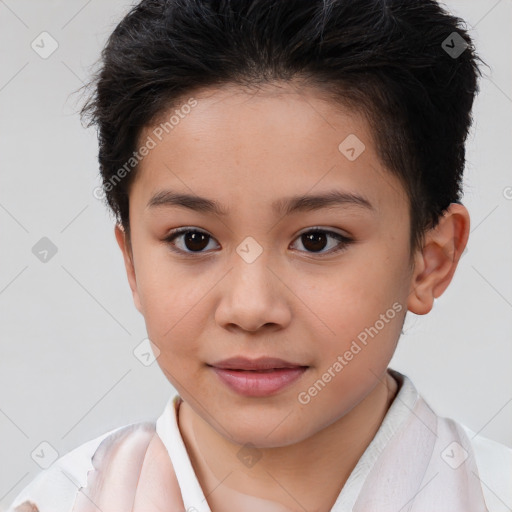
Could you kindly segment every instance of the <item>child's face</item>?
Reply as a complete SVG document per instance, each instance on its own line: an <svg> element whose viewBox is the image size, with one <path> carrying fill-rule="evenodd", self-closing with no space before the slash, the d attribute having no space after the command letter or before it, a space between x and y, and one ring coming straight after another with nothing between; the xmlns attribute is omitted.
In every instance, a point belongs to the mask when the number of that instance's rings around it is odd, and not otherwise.
<svg viewBox="0 0 512 512"><path fill-rule="evenodd" d="M287 445L305 439L343 416L373 390L386 369L397 344L412 288L409 264L409 217L407 196L399 181L380 164L367 122L355 114L342 113L310 91L295 92L286 86L278 93L270 88L253 96L238 89L211 89L195 96L198 105L180 110L174 128L159 141L152 126L141 133L141 145L151 136L157 144L142 161L129 198L134 269L130 268L119 229L116 233L124 254L136 306L145 318L149 338L161 350L157 361L172 385L203 419L227 439L242 444L248 441L263 446ZM209 364L239 355L253 359L262 356L275 357L307 367L295 381L265 396L246 396L226 385ZM364 197L372 207L348 202L326 208L298 210L287 215L272 208L273 203L295 196L324 194L335 190ZM222 216L171 205L147 207L153 195L166 190L215 200L229 214ZM174 239L174 245L164 240L171 229L185 226L208 234L210 238L185 234ZM355 239L336 254L333 250L344 246L326 230ZM366 146L362 154L353 137L338 147L352 133ZM325 230L316 237L300 236L316 227Z"/></svg>

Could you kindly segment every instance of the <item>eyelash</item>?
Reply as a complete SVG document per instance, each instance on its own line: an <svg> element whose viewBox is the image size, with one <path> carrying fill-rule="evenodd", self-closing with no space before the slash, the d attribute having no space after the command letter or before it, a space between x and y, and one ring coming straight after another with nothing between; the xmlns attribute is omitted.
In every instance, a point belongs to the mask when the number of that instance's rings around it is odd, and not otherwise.
<svg viewBox="0 0 512 512"><path fill-rule="evenodd" d="M306 234L313 233L323 233L331 236L341 242L339 246L336 248L324 253L306 252L315 256L331 255L346 250L350 244L354 242L354 240L350 238L333 231L328 230L317 227L314 227L307 231L300 233L297 237L297 239ZM176 248L173 243L174 239L183 234L191 232L195 233L199 233L212 237L206 232L194 228L186 227L178 228L170 231L168 235L164 240L164 242L168 243L170 250L176 253L190 255L194 257L206 254L205 252L200 252L186 251Z"/></svg>

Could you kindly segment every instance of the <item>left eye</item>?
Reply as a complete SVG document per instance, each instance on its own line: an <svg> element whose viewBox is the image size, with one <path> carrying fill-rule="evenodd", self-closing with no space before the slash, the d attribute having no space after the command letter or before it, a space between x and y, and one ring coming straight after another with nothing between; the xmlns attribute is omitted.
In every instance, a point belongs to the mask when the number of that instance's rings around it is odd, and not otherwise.
<svg viewBox="0 0 512 512"><path fill-rule="evenodd" d="M345 249L353 240L345 236L335 232L318 228L314 228L301 234L297 239L301 242L308 252L324 254L332 253L336 253ZM196 229L186 228L179 228L170 232L164 241L168 243L171 250L181 253L191 254L204 252L203 250L208 247L210 239L214 239L207 233ZM334 239L338 244L323 253L321 251L328 245L327 241L329 238ZM178 244L173 241L182 237L183 248L177 247Z"/></svg>
<svg viewBox="0 0 512 512"><path fill-rule="evenodd" d="M347 248L352 241L353 240L336 232L326 230L318 228L316 228L301 234L297 239L302 241L303 246L315 253L324 249L328 238L331 238L338 242L338 245L334 244L334 248L319 254L330 254L339 252Z"/></svg>

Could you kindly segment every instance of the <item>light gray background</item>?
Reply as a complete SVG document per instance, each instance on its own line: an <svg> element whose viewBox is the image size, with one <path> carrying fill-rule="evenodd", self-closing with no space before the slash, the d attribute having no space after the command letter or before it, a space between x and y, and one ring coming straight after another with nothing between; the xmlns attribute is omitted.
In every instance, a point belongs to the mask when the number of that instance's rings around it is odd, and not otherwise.
<svg viewBox="0 0 512 512"><path fill-rule="evenodd" d="M124 424L158 417L173 389L155 363L147 368L134 357L133 350L146 336L143 318L134 307L121 256L113 234L113 220L91 191L99 184L95 129L84 130L76 113L81 97L70 94L84 82L106 39L129 6L128 1L71 0L0 0L0 40L2 46L0 76L0 150L2 181L0 190L1 256L0 274L1 348L0 371L0 509L7 506L15 496L40 470L30 455L43 440L49 442L61 455L102 433ZM465 19L479 51L488 64L474 111L475 123L468 142L464 202L472 218L470 241L451 285L427 316L408 314L402 339L391 366L407 374L434 408L490 438L512 447L512 175L511 171L512 63L510 58L512 7L511 0L452 0L446 3L451 11ZM48 31L60 46L48 59L42 59L30 46L41 31ZM58 253L45 264L35 257L31 248L45 235L58 247Z"/></svg>

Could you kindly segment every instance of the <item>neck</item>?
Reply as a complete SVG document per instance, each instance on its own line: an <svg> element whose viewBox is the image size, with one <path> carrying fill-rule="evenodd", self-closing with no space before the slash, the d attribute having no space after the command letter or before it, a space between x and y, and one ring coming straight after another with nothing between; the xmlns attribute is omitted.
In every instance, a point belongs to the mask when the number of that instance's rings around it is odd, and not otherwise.
<svg viewBox="0 0 512 512"><path fill-rule="evenodd" d="M300 510L329 511L359 459L377 432L388 409L396 395L398 384L387 372L384 378L365 399L344 416L312 436L296 444L276 448L258 449L262 456L255 466L246 467L242 464L233 465L241 446L228 441L199 416L186 402L182 402L179 409L179 427L196 475L213 512L230 510L236 496L255 497L251 499L268 500L281 506L272 510ZM262 509L271 510L266 503ZM259 510L257 504L253 508Z"/></svg>

